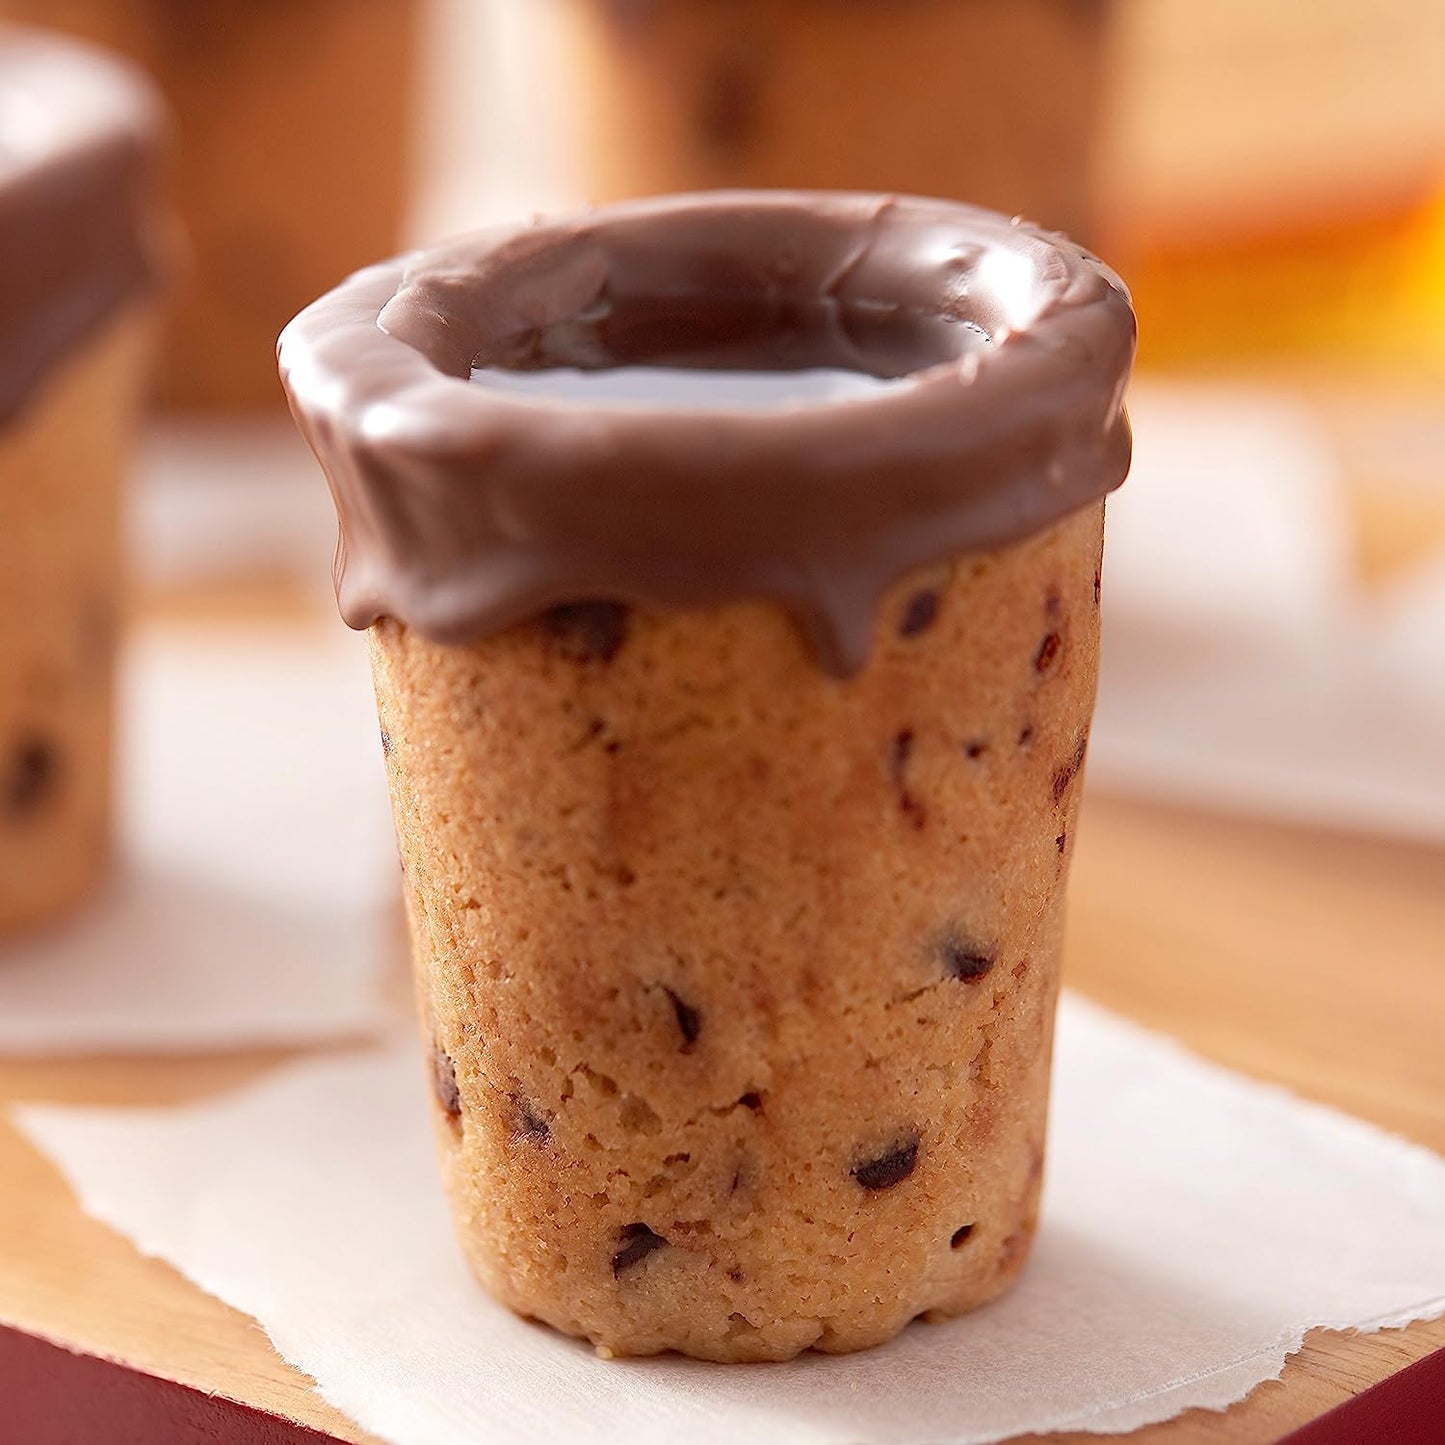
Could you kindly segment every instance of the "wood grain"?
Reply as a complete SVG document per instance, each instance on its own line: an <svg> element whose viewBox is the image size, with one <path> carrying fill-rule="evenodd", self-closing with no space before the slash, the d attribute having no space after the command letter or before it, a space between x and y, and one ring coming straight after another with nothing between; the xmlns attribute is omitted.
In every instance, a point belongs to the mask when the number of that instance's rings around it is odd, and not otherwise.
<svg viewBox="0 0 1445 1445"><path fill-rule="evenodd" d="M1211 1059L1353 1112L1438 1150L1445 1146L1445 851L1216 818L1093 797L1086 806L1075 867L1068 973L1072 985L1107 1005L1176 1036ZM62 1180L7 1124L0 1123L0 1321L286 1416L354 1443L370 1439L312 1393L307 1377L281 1363L255 1322L208 1297L79 1211ZM1130 1437L1140 1445L1242 1445L1270 1441L1445 1343L1445 1320L1365 1337L1316 1332L1275 1381L1227 1413L1195 1411ZM77 1102L163 1102L202 1097L255 1078L284 1056L272 1054L231 1059L83 1060L0 1064L0 1100L43 1099ZM1052 1445L1084 1445L1095 1436L1050 1436Z"/></svg>

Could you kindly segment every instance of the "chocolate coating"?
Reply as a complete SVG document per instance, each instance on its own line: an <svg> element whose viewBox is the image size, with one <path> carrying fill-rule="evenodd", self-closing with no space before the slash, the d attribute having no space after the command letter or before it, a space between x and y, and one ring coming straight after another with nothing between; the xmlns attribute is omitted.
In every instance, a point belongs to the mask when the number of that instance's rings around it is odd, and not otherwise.
<svg viewBox="0 0 1445 1445"><path fill-rule="evenodd" d="M563 604L596 600L674 609L771 598L792 613L824 669L845 676L864 665L880 595L914 567L1017 541L1117 487L1128 471L1131 441L1122 398L1134 349L1135 318L1123 283L1069 240L973 207L911 198L837 193L723 192L628 203L561 220L490 230L360 271L296 317L279 340L280 369L298 422L326 470L341 521L335 580L343 617L358 629L389 615L441 643L464 642ZM604 368L635 364L766 370L839 367L912 382L862 397L750 412L605 407L511 394L469 383L473 366Z"/></svg>
<svg viewBox="0 0 1445 1445"><path fill-rule="evenodd" d="M87 46L24 27L0 24L0 313L0 424L17 414L53 368L129 298L154 286L162 273L165 246L156 211L158 156L164 137L163 111L154 91L137 69Z"/></svg>

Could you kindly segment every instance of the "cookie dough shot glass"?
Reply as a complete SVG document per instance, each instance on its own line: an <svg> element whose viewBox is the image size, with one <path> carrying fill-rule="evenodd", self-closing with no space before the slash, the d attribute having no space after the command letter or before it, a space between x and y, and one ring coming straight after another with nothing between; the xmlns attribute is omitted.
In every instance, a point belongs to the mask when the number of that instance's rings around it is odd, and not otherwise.
<svg viewBox="0 0 1445 1445"><path fill-rule="evenodd" d="M1135 340L1132 307L1118 278L1071 242L965 205L865 195L757 192L671 198L483 233L360 272L300 315L280 339L281 367L299 423L324 464L341 518L337 579L342 615L368 632L403 863L443 1168L459 1234L477 1276L505 1304L620 1356L675 1350L720 1361L782 1360L809 1348L841 1353L884 1342L917 1316L948 1317L998 1297L1021 1271L1036 1223L1065 884L1096 680L1103 496L1125 478L1131 442L1121 400Z"/></svg>
<svg viewBox="0 0 1445 1445"><path fill-rule="evenodd" d="M160 106L137 72L97 51L20 27L0 25L0 932L39 922L84 896L104 866L109 838L113 659L119 601L120 487L151 359L163 241L155 177L163 127Z"/></svg>

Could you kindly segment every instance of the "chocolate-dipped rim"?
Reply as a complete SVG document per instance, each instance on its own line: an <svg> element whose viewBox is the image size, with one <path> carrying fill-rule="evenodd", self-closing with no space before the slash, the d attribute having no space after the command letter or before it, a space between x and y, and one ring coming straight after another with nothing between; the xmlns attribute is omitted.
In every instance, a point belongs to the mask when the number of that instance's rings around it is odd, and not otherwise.
<svg viewBox="0 0 1445 1445"><path fill-rule="evenodd" d="M153 286L161 273L165 243L156 218L156 172L165 130L163 110L154 90L136 68L90 47L21 26L0 24L0 424L17 414L55 366L130 297Z"/></svg>
<svg viewBox="0 0 1445 1445"><path fill-rule="evenodd" d="M358 272L295 318L279 339L280 366L297 420L327 472L341 523L335 578L342 615L355 628L391 615L440 643L466 642L563 603L600 599L677 609L772 598L793 613L826 670L845 676L863 666L880 594L914 567L1021 539L1118 486L1129 468L1130 437L1122 400L1136 335L1129 295L1114 273L1069 240L973 207L917 199L841 194L728 192L628 203L561 220L487 231ZM861 397L753 412L623 408L509 394L468 380L477 360L522 367L656 363L783 369L829 365L913 378L912 384Z"/></svg>

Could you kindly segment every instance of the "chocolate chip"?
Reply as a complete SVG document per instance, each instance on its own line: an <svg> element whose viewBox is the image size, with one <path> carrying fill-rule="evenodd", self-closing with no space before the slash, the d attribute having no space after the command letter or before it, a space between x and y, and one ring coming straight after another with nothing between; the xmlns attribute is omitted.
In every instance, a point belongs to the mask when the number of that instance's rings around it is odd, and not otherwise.
<svg viewBox="0 0 1445 1445"><path fill-rule="evenodd" d="M33 737L22 740L12 752L0 792L6 814L24 819L36 812L57 789L61 772L59 755L52 745L38 738Z"/></svg>
<svg viewBox="0 0 1445 1445"><path fill-rule="evenodd" d="M762 1109L763 1103L761 1095L755 1091L749 1091L741 1096L737 1101L739 1105L755 1112Z"/></svg>
<svg viewBox="0 0 1445 1445"><path fill-rule="evenodd" d="M561 654L575 662L611 662L626 641L629 618L628 608L622 604L606 602L562 604L543 613L542 624Z"/></svg>
<svg viewBox="0 0 1445 1445"><path fill-rule="evenodd" d="M998 1274L1003 1275L1017 1272L1028 1252L1033 1236L1033 1227L1026 1226L1008 1236L1001 1247L995 1265Z"/></svg>
<svg viewBox="0 0 1445 1445"><path fill-rule="evenodd" d="M975 1226L970 1223L962 1226L956 1230L951 1237L951 1248L955 1250L960 1249L970 1238Z"/></svg>
<svg viewBox="0 0 1445 1445"><path fill-rule="evenodd" d="M1036 671L1041 674L1050 670L1057 660L1062 649L1063 643L1061 635L1057 632L1050 632L1043 638L1035 657L1034 664Z"/></svg>
<svg viewBox="0 0 1445 1445"><path fill-rule="evenodd" d="M619 1247L612 1259L612 1273L617 1277L666 1245L668 1241L643 1223L633 1223L620 1230L618 1241Z"/></svg>
<svg viewBox="0 0 1445 1445"><path fill-rule="evenodd" d="M965 755L971 760L976 760L983 756L988 750L989 745L986 740L976 739L963 744Z"/></svg>
<svg viewBox="0 0 1445 1445"><path fill-rule="evenodd" d="M918 635L928 629L937 618L939 607L939 598L937 593L931 590L922 590L915 594L909 601L899 624L899 635L906 638Z"/></svg>
<svg viewBox="0 0 1445 1445"><path fill-rule="evenodd" d="M380 736L383 754L384 757L390 757L392 750L392 740L388 731L384 726L380 730Z"/></svg>
<svg viewBox="0 0 1445 1445"><path fill-rule="evenodd" d="M80 619L80 649L89 664L97 670L109 666L115 654L118 637L118 625L114 606L109 597L92 597L86 604Z"/></svg>
<svg viewBox="0 0 1445 1445"><path fill-rule="evenodd" d="M1032 741L1035 734L1035 729L1032 724L1028 724L1021 729L1018 735L1018 745L1021 747L1027 747Z"/></svg>
<svg viewBox="0 0 1445 1445"><path fill-rule="evenodd" d="M993 955L950 934L942 941L941 950L943 962L948 976L955 980L971 982L980 979L989 973L996 961Z"/></svg>
<svg viewBox="0 0 1445 1445"><path fill-rule="evenodd" d="M894 786L897 791L900 808L915 829L923 829L926 819L926 812L922 805L906 786L905 777L907 766L913 750L915 735L911 729L904 729L895 736L890 750L889 769Z"/></svg>
<svg viewBox="0 0 1445 1445"><path fill-rule="evenodd" d="M1087 733L1081 736L1070 759L1054 773L1052 785L1052 795L1055 803L1060 802L1081 770L1087 753L1088 738Z"/></svg>
<svg viewBox="0 0 1445 1445"><path fill-rule="evenodd" d="M911 753L915 735L911 729L903 729L895 737L892 744L890 756L890 771L896 783L901 784L904 771Z"/></svg>
<svg viewBox="0 0 1445 1445"><path fill-rule="evenodd" d="M727 1270L726 1275L729 1280L735 1283L742 1283L745 1277L742 1269L737 1266L732 1266Z"/></svg>
<svg viewBox="0 0 1445 1445"><path fill-rule="evenodd" d="M684 1040L683 1051L688 1051L700 1035L702 1024L702 1017L699 1010L683 1001L671 988L663 988L672 1004L678 1026Z"/></svg>
<svg viewBox="0 0 1445 1445"><path fill-rule="evenodd" d="M881 1155L855 1165L850 1171L851 1176L866 1190L874 1192L893 1187L909 1177L915 1170L920 1144L918 1137L914 1136Z"/></svg>
<svg viewBox="0 0 1445 1445"><path fill-rule="evenodd" d="M452 1119L459 1119L461 1115L461 1099L453 1061L440 1047L434 1047L432 1053L432 1081L434 1094L445 1113Z"/></svg>
<svg viewBox="0 0 1445 1445"><path fill-rule="evenodd" d="M704 144L714 151L725 154L735 154L745 149L756 133L761 86L757 60L751 52L741 46L718 56L704 77L698 92L697 126Z"/></svg>
<svg viewBox="0 0 1445 1445"><path fill-rule="evenodd" d="M1093 34L1093 28L1098 22L1099 15L1110 4L1112 0L1061 0L1059 8L1068 21L1085 28L1087 34ZM1096 264L1103 264L1091 253L1086 252L1085 256Z"/></svg>
<svg viewBox="0 0 1445 1445"><path fill-rule="evenodd" d="M654 16L658 0L608 0L608 5L611 13L620 26L631 29L640 29Z"/></svg>
<svg viewBox="0 0 1445 1445"><path fill-rule="evenodd" d="M548 1122L531 1102L523 1097L515 1093L509 1096L513 1105L515 1133L519 1139L528 1139L543 1143L550 1137L550 1127Z"/></svg>
<svg viewBox="0 0 1445 1445"><path fill-rule="evenodd" d="M1067 836L1066 832L1057 836L1055 841L1057 850L1061 855L1066 851Z"/></svg>
<svg viewBox="0 0 1445 1445"><path fill-rule="evenodd" d="M1042 1181L1044 1169L1044 1153L1042 1147L1036 1144L1031 1146L1030 1155L1030 1165L1027 1180L1027 1187L1031 1192L1037 1190Z"/></svg>

